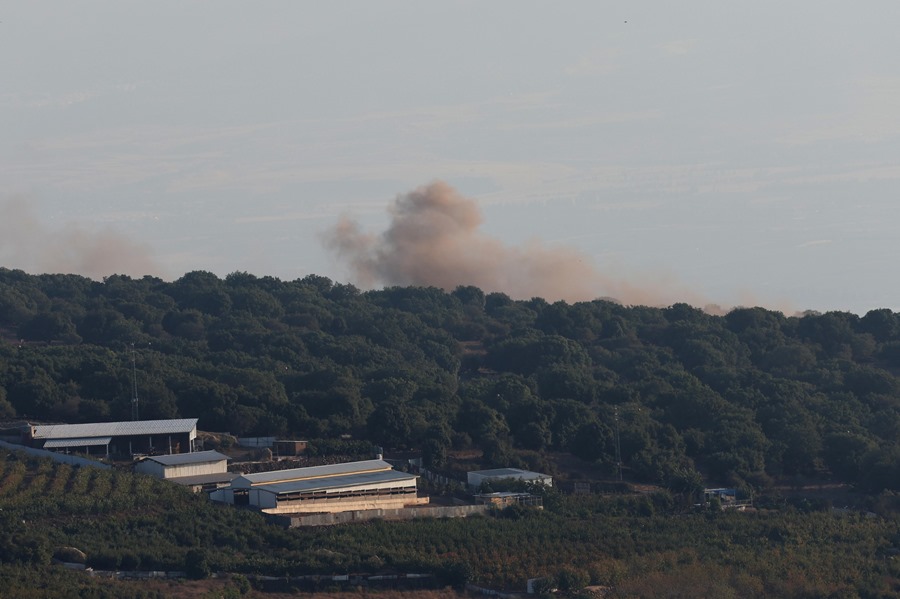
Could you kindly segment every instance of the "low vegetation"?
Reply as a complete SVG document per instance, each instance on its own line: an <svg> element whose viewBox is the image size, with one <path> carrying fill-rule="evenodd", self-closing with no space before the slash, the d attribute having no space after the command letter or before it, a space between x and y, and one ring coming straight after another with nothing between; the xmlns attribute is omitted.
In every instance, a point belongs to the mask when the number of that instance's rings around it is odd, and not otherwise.
<svg viewBox="0 0 900 599"><path fill-rule="evenodd" d="M431 584L440 588L473 582L491 587L523 590L527 579L543 577L555 588L576 591L588 583L613 588L618 596L656 596L672 588L683 594L727 597L900 596L900 548L900 523L887 502L881 515L858 512L807 511L785 504L749 513L685 509L668 491L647 495L564 495L547 490L543 510L509 509L492 516L463 519L434 519L287 530L265 523L258 513L214 504L175 485L141 475L112 470L81 469L5 451L0 454L0 482L5 490L0 499L0 574L19 598L29 596L29 588L60 589L60 596L84 591L83 596L156 597L147 587L113 585L51 565L51 559L83 561L95 570L176 570L196 579L221 571L227 580L255 582L257 575L286 577L316 574L432 573Z"/></svg>

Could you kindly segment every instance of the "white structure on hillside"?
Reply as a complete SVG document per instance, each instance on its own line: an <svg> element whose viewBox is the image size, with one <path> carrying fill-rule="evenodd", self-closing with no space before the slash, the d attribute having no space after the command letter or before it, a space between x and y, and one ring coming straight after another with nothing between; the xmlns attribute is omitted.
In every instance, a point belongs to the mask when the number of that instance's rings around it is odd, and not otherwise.
<svg viewBox="0 0 900 599"><path fill-rule="evenodd" d="M477 471L471 471L467 473L467 482L470 488L477 490L481 488L482 484L486 482L490 483L505 480L518 480L539 483L543 484L547 486L552 486L552 476L530 471L513 468L502 468Z"/></svg>
<svg viewBox="0 0 900 599"><path fill-rule="evenodd" d="M149 456L143 458L135 464L134 471L147 474L192 488L196 491L203 490L213 490L229 483L239 475L227 471L228 457L216 451L203 451L184 454L176 454L160 456Z"/></svg>
<svg viewBox="0 0 900 599"><path fill-rule="evenodd" d="M197 435L197 418L180 419L73 424L27 425L23 434L25 444L38 448L60 452L69 452L106 455L113 454L158 453L174 454L191 452Z"/></svg>
<svg viewBox="0 0 900 599"><path fill-rule="evenodd" d="M145 457L136 463L134 468L135 472L145 473L164 479L212 474L218 474L227 472L227 463L228 457L216 451L204 451L185 454L177 454Z"/></svg>
<svg viewBox="0 0 900 599"><path fill-rule="evenodd" d="M428 498L419 498L417 494L416 476L393 470L390 464L382 460L365 461L247 474L235 478L230 486L211 493L210 499L233 504L254 506L267 513L341 512L354 510L389 509L428 503Z"/></svg>

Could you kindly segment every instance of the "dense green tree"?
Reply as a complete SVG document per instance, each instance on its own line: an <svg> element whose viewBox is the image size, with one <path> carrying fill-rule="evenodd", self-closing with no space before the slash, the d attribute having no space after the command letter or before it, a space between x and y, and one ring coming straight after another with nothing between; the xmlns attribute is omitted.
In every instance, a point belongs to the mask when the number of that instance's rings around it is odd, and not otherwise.
<svg viewBox="0 0 900 599"><path fill-rule="evenodd" d="M39 291L22 286L14 286L4 283L0 283L0 324L11 326L19 326L41 308L42 303L49 307L49 299Z"/></svg>
<svg viewBox="0 0 900 599"><path fill-rule="evenodd" d="M615 440L613 431L607 426L597 421L591 421L582 424L577 430L571 444L571 452L585 461L596 461L605 456L609 458L614 455Z"/></svg>
<svg viewBox="0 0 900 599"><path fill-rule="evenodd" d="M392 400L379 402L368 419L368 437L386 448L406 448L409 444L412 435L414 417L409 407L401 402Z"/></svg>
<svg viewBox="0 0 900 599"><path fill-rule="evenodd" d="M663 484L695 469L717 482L765 481L767 476L832 476L873 489L892 488L890 457L900 435L900 324L891 310L873 310L861 318L844 312L790 316L761 308L737 308L720 318L683 303L664 308L627 307L603 300L571 304L535 298L522 301L466 285L449 292L431 287L393 287L365 292L314 274L291 282L237 271L222 279L209 272L193 271L170 283L157 278L113 275L100 281L69 275L33 275L0 267L0 395L0 416L76 422L128 418L136 378L144 417L199 417L205 429L310 436L355 435L390 446L422 449L437 464L454 448L480 448L492 461L539 462L547 451L573 452L607 474L614 459L615 413L619 413L619 440L626 475ZM132 344L140 349L134 370L129 359Z"/></svg>
<svg viewBox="0 0 900 599"><path fill-rule="evenodd" d="M900 322L892 311L887 309L870 310L860 321L860 328L865 332L870 333L879 342L884 342L896 340L900 331Z"/></svg>
<svg viewBox="0 0 900 599"><path fill-rule="evenodd" d="M204 271L194 271L186 274L172 284L169 292L179 303L182 309L189 310L196 310L204 314L215 316L221 316L227 313L232 307L232 302L223 281L212 273Z"/></svg>
<svg viewBox="0 0 900 599"><path fill-rule="evenodd" d="M49 342L58 341L66 343L77 343L81 341L81 337L76 333L75 326L69 317L59 312L39 312L24 322L18 329L18 334L22 339Z"/></svg>

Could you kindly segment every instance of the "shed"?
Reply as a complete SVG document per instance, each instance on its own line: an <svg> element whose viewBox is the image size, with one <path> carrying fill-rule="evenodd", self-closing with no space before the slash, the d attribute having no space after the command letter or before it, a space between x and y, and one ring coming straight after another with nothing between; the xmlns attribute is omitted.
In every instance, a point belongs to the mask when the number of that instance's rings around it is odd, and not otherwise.
<svg viewBox="0 0 900 599"><path fill-rule="evenodd" d="M237 473L225 471L227 472L190 476L183 476L165 479L169 482L181 485L189 488L195 492L205 491L211 492L229 485L232 480L238 476Z"/></svg>
<svg viewBox="0 0 900 599"><path fill-rule="evenodd" d="M197 435L197 418L181 419L72 424L27 425L26 433L27 440L31 446L55 451L108 454L113 453L132 455L136 453L164 453L169 454L191 452Z"/></svg>
<svg viewBox="0 0 900 599"><path fill-rule="evenodd" d="M309 443L304 440L277 440L274 444L274 453L279 456L296 456L305 452Z"/></svg>
<svg viewBox="0 0 900 599"><path fill-rule="evenodd" d="M747 496L741 496L736 488L706 488L704 491L704 503L708 506L713 499L719 500L722 509L734 509L743 510L752 506L752 498Z"/></svg>
<svg viewBox="0 0 900 599"><path fill-rule="evenodd" d="M467 482L470 488L478 489L486 482L494 482L504 480L518 480L539 483L543 484L547 486L552 486L552 477L545 474L514 468L501 468L476 471L471 471L467 473Z"/></svg>
<svg viewBox="0 0 900 599"><path fill-rule="evenodd" d="M206 451L183 454L177 454L158 456L150 456L143 458L135 464L134 471L149 474L164 479L169 479L181 477L190 477L226 473L228 457L216 451Z"/></svg>

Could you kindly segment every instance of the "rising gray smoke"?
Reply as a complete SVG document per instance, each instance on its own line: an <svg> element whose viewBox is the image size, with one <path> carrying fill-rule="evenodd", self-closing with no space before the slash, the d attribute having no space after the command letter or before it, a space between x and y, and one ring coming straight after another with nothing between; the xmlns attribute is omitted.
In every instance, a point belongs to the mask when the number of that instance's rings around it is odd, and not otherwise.
<svg viewBox="0 0 900 599"><path fill-rule="evenodd" d="M478 231L483 217L474 201L462 196L446 183L438 181L398 197L391 209L391 224L385 232L377 236L364 233L353 220L345 217L324 236L325 245L351 266L358 285L369 288L379 285L399 285L434 286L449 290L461 285L474 285L486 291L501 291L516 299L540 297L550 300L583 301L603 297L613 297L626 304L666 305L682 300L702 306L705 302L681 289L634 283L601 274L586 255L574 249L563 247L549 247L535 240L522 247L510 247Z"/></svg>
<svg viewBox="0 0 900 599"><path fill-rule="evenodd" d="M145 275L160 275L161 270L150 256L149 249L109 230L89 231L69 223L55 230L40 223L24 199L17 198L0 202L0 266L20 269L34 273L53 273L76 274L99 280L106 276L114 274Z"/></svg>

